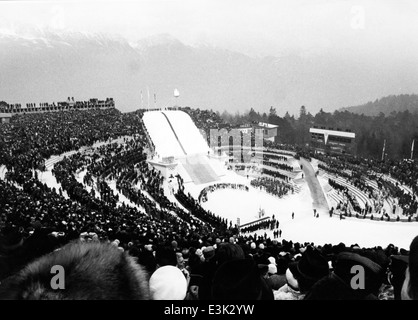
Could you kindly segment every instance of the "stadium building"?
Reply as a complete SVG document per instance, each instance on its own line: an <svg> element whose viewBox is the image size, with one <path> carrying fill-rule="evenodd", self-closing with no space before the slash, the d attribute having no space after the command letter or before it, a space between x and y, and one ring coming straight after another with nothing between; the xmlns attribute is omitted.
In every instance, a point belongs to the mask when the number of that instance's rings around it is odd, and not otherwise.
<svg viewBox="0 0 418 320"><path fill-rule="evenodd" d="M322 153L345 154L355 154L355 134L348 129L344 131L340 129L335 130L334 128L330 128L314 126L313 128L310 128L310 132L311 136L310 145L316 152Z"/></svg>
<svg viewBox="0 0 418 320"><path fill-rule="evenodd" d="M52 112L74 110L104 109L111 108L115 108L115 104L113 98L106 98L106 100L100 100L96 98L93 98L87 101L74 101L74 98L67 97L69 98L66 101L49 103L28 103L24 106L18 103L14 104L9 104L5 102L1 101L0 104L0 118L2 122L4 118L8 118L12 115L19 114L33 113Z"/></svg>
<svg viewBox="0 0 418 320"><path fill-rule="evenodd" d="M259 134L261 135L262 134L264 139L274 142L276 137L278 133L278 127L279 126L268 123L260 122L258 124L254 126L254 132L256 135Z"/></svg>

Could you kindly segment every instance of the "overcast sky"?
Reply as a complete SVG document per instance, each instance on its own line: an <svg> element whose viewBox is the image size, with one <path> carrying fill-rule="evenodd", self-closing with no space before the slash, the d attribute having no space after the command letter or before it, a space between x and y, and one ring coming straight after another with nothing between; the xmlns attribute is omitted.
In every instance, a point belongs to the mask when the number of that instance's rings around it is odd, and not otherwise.
<svg viewBox="0 0 418 320"><path fill-rule="evenodd" d="M324 53L366 55L383 54L391 56L396 55L418 55L418 2L413 0L356 0L336 0L332 1L318 0L157 0L120 1L85 0L81 1L0 1L0 33L16 33L29 36L36 30L75 31L120 35L132 42L145 37L166 32L187 44L199 44L204 43L253 55L277 55L289 53L318 54Z"/></svg>

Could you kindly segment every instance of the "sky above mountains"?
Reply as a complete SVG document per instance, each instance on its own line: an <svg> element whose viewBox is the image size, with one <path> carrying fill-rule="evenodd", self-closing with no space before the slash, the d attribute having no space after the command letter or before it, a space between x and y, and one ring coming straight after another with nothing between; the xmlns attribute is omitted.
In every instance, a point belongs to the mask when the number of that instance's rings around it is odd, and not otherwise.
<svg viewBox="0 0 418 320"><path fill-rule="evenodd" d="M290 1L272 0L186 0L91 1L67 1L22 1L0 2L0 30L28 34L45 30L117 34L133 42L151 35L168 33L186 44L199 44L204 43L248 54L259 55L278 55L291 53L318 54L326 52L341 55L383 55L406 54L418 49L418 2L411 0L361 0L294 0Z"/></svg>
<svg viewBox="0 0 418 320"><path fill-rule="evenodd" d="M392 0L333 0L295 0L291 1L269 0L164 0L112 1L95 0L83 1L65 1L0 1L0 34L21 39L48 39L51 34L81 33L87 35L100 34L107 38L123 38L134 47L155 45L155 41L163 43L178 40L187 47L196 48L208 47L236 52L257 60L253 68L257 68L259 61L271 60L271 66L267 69L275 71L276 75L266 72L266 77L267 91L276 89L276 93L263 94L262 105L247 105L239 99L231 109L235 111L252 107L267 111L270 105L281 105L280 109L289 109L295 113L302 103L314 112L322 107L327 110L359 104L387 95L418 92L418 84L415 71L418 59L418 2L411 0L398 1ZM193 72L181 58L186 72ZM184 87L181 93L187 92L187 81L182 81ZM240 77L238 69L234 69L233 77ZM215 110L223 107L208 102ZM235 100L225 92L224 99ZM242 95L248 81L242 84ZM0 101L3 94L0 82ZM255 73L247 73L248 78ZM232 93L240 94L238 89ZM15 53L7 52L11 57ZM203 56L198 61L205 61ZM7 58L3 52L3 59Z"/></svg>

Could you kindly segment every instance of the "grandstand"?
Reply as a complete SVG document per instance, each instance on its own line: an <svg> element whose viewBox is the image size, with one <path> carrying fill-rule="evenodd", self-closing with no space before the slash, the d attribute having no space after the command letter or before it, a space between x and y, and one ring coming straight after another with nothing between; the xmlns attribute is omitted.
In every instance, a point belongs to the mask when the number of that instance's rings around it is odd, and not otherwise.
<svg viewBox="0 0 418 320"><path fill-rule="evenodd" d="M94 232L98 238L117 241L120 248L132 252L143 249L153 257L153 244L178 242L180 249L197 248L214 244L217 238L227 243L232 235L240 245L256 243L260 251L264 245L272 247L273 239L285 245L288 239L296 245L293 249L281 248L282 252L297 251L301 244L315 243L319 245L345 243L368 247L385 246L390 243L406 248L416 233L416 210L412 185L391 172L363 166L342 158L302 153L291 146L272 144L256 148L238 146L229 154L230 146L220 146L221 156L211 151L190 116L177 110L157 110L141 113L122 114L114 109L66 112L57 112L13 116L11 124L0 125L0 143L8 148L0 148L0 202L3 206L8 227L20 226L26 240L39 233L33 225L50 228L58 239L47 251L89 232ZM378 201L383 201L387 216L375 209ZM348 205L349 213L335 207L340 203ZM253 156L245 163L241 157L244 152ZM18 130L10 130L13 124Z"/></svg>

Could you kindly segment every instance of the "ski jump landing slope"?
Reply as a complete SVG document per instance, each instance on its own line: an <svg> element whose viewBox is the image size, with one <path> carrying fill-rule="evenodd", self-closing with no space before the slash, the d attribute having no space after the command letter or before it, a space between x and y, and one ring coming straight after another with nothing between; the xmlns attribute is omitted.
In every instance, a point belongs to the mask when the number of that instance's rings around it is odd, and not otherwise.
<svg viewBox="0 0 418 320"><path fill-rule="evenodd" d="M172 156L176 158L195 184L201 184L219 180L218 175L212 167L207 157L210 150L206 141L188 114L182 111L158 110L145 112L143 118L144 123L155 146L155 150L159 157L168 157Z"/></svg>
<svg viewBox="0 0 418 320"><path fill-rule="evenodd" d="M188 114L182 111L175 111L172 110L168 111L161 111L167 118L179 140L180 140L183 147L187 155L198 154L207 154L210 149L209 148L207 143L202 135Z"/></svg>
<svg viewBox="0 0 418 320"><path fill-rule="evenodd" d="M190 156L179 159L183 167L184 167L188 174L195 184L203 184L219 180L218 176L210 164L206 156L204 155L193 155L195 156Z"/></svg>
<svg viewBox="0 0 418 320"><path fill-rule="evenodd" d="M174 156L174 157L185 156L185 152L179 141L176 138L166 118L162 112L158 111L150 111L144 113L143 119L144 123L153 142L155 147L155 151L159 156L163 157L167 157Z"/></svg>

